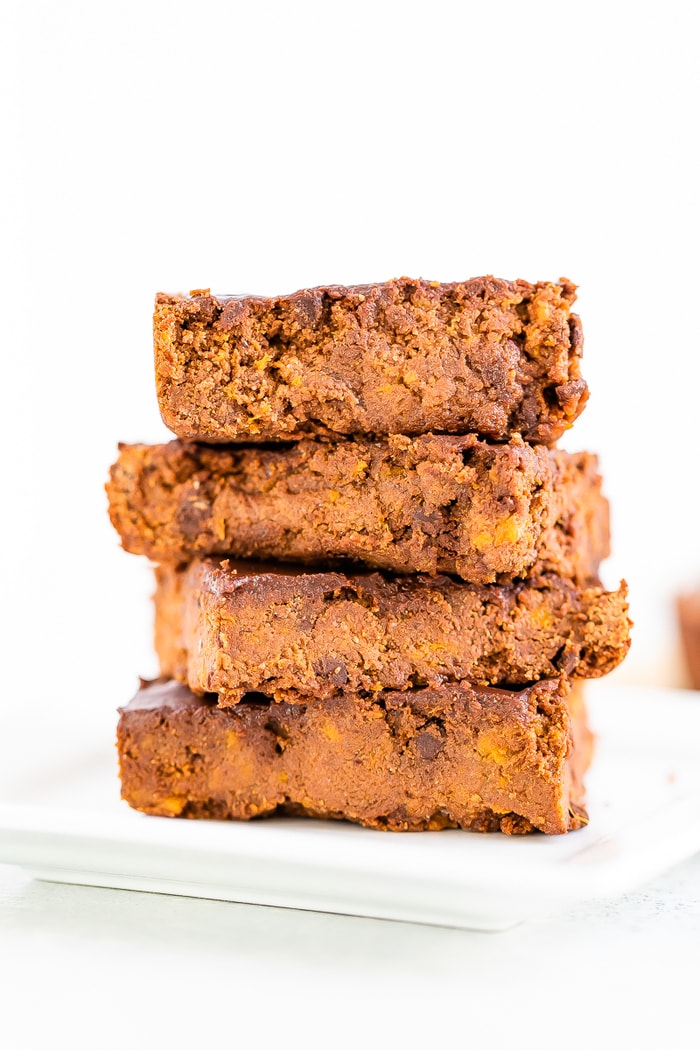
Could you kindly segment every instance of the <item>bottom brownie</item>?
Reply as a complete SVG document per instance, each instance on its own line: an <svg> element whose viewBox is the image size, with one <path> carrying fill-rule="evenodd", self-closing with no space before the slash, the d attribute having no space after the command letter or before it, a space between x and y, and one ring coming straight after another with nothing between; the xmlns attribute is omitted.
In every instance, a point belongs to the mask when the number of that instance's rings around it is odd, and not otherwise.
<svg viewBox="0 0 700 1050"><path fill-rule="evenodd" d="M348 694L306 703L271 702L260 694L250 694L234 708L219 708L213 695L197 697L181 684L166 680L146 683L120 715L117 738L123 798L134 808L154 815L238 820L281 813L348 820L375 828L398 830L435 830L449 827L483 831L564 833L585 824L582 777L589 760L591 740L581 697L565 680L547 679L517 691L454 685L400 692L386 691L368 698Z"/></svg>

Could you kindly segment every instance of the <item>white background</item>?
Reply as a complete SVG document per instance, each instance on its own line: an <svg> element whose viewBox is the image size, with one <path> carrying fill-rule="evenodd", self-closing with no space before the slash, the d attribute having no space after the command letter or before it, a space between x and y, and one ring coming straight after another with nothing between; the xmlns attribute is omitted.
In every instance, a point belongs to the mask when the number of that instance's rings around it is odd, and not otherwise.
<svg viewBox="0 0 700 1050"><path fill-rule="evenodd" d="M322 282L369 282L403 274L450 281L487 273L536 280L567 276L578 284L591 401L564 444L599 452L613 511L614 555L604 574L607 584L628 578L635 626L633 651L619 674L624 681L680 681L672 598L677 590L700 582L696 426L700 373L698 358L698 40L693 3L182 3L6 2L2 4L2 372L2 529L3 704L33 704L37 713L64 697L66 721L127 701L139 675L154 674L148 564L122 552L108 521L103 486L118 441L167 439L155 405L150 329L153 294L206 286L220 292L285 292Z"/></svg>

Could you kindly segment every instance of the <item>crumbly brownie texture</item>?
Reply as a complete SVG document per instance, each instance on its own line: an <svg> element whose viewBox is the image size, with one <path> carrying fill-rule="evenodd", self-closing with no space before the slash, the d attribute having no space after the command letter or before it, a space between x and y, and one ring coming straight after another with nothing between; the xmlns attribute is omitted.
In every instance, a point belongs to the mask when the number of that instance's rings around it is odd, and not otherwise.
<svg viewBox="0 0 700 1050"><path fill-rule="evenodd" d="M289 439L311 434L476 433L499 441L516 433L535 443L555 441L575 420L586 403L587 388L579 373L582 338L579 318L570 312L576 289L570 282L532 284L487 277L451 284L404 278L377 285L315 288L276 298L249 296L217 297L204 290L187 296L158 294L154 314L155 371L159 404L165 425L181 438L210 442Z"/></svg>
<svg viewBox="0 0 700 1050"><path fill-rule="evenodd" d="M582 588L553 575L508 585L469 585L445 576L386 577L378 573L287 573L208 559L181 569L163 566L156 568L156 648L162 676L186 682L196 692L217 692L221 706L239 702L246 692L257 691L290 701L331 696L339 692L397 690L467 680L473 684L522 686L539 679L563 674L587 678L605 675L622 661L630 644L625 586L611 594L599 586Z"/></svg>
<svg viewBox="0 0 700 1050"><path fill-rule="evenodd" d="M216 707L216 696L196 697L183 685L163 681L145 686L121 713L117 736L123 797L132 807L154 815L228 819L241 819L281 813L345 819L372 827L396 830L435 830L447 827L520 833L535 829L554 834L578 828L586 819L582 804L582 771L589 754L589 739L574 737L582 719L571 719L566 698L568 683L548 679L518 692L453 685L401 693L385 692L369 701L349 694L306 704L270 704L254 694L233 708Z"/></svg>
<svg viewBox="0 0 700 1050"><path fill-rule="evenodd" d="M676 602L676 613L683 653L691 687L695 689L700 689L700 590L678 595Z"/></svg>
<svg viewBox="0 0 700 1050"><path fill-rule="evenodd" d="M478 584L524 576L537 561L537 573L550 572L581 581L594 579L609 548L608 510L594 456L533 447L513 438L508 445L489 445L473 436L428 435L416 438L392 436L385 441L356 438L334 443L308 438L288 448L216 447L174 441L164 445L123 445L107 486L111 519L126 549L158 562L181 563L203 554L326 565L344 558L394 572L447 572Z"/></svg>

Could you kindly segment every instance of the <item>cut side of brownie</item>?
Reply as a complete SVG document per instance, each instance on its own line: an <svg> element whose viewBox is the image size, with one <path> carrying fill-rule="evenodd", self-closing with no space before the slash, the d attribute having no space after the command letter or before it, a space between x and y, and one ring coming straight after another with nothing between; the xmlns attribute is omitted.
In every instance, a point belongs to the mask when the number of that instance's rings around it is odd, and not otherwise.
<svg viewBox="0 0 700 1050"><path fill-rule="evenodd" d="M452 827L481 831L565 833L586 823L581 779L590 757L591 742L580 697L569 707L569 684L564 680L546 680L519 691L453 685L402 692L387 691L370 698L344 695L305 704L270 703L254 693L233 708L218 708L215 696L198 697L181 684L163 680L145 685L119 716L118 747L123 797L132 807L154 815L242 820L281 813L343 819L375 828L394 830L434 830Z"/></svg>
<svg viewBox="0 0 700 1050"><path fill-rule="evenodd" d="M571 312L576 287L565 279L557 283L500 280L490 276L451 284L405 278L374 285L318 287L279 297L211 295L207 290L189 296L158 294L154 312L155 373L159 405L165 425L180 438L209 442L294 439L308 435L474 433L499 441L518 433L533 443L551 443L572 425L587 401L587 387L579 372L583 338L579 318Z"/></svg>
<svg viewBox="0 0 700 1050"><path fill-rule="evenodd" d="M600 585L581 587L554 575L503 585L469 585L445 576L388 576L378 573L324 572L314 573L206 558L183 567L156 567L155 637L161 675L186 682L196 693L217 692L220 706L237 703L251 690L294 702L346 692L396 690L467 680L474 684L520 686L559 674L590 679L606 674L621 662L629 647L630 624L624 583L617 592L606 592Z"/></svg>
<svg viewBox="0 0 700 1050"><path fill-rule="evenodd" d="M158 562L183 563L203 554L326 565L348 560L397 573L450 573L477 584L549 572L581 582L596 580L600 562L609 552L609 513L594 455L529 446L517 437L504 445L491 445L473 436L427 435L416 438L395 435L386 440L348 439L335 443L310 438L285 448L217 447L174 441L164 445L123 445L107 486L111 519L126 549Z"/></svg>

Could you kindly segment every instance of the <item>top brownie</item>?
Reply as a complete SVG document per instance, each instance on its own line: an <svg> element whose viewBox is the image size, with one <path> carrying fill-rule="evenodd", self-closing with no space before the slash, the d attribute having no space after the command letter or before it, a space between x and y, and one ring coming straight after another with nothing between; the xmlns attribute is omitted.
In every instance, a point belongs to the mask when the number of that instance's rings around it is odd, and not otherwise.
<svg viewBox="0 0 700 1050"><path fill-rule="evenodd" d="M580 372L582 336L579 318L571 312L576 287L565 279L557 283L500 280L489 276L450 284L404 278L373 285L319 287L277 297L211 295L207 289L189 296L157 294L154 315L155 372L159 407L166 426L180 438L208 442L292 440L303 436L419 434L431 431L459 434L471 432L498 442L520 434L527 442L552 444L570 427L584 407L589 392Z"/></svg>

